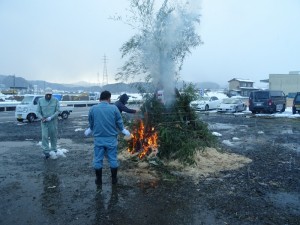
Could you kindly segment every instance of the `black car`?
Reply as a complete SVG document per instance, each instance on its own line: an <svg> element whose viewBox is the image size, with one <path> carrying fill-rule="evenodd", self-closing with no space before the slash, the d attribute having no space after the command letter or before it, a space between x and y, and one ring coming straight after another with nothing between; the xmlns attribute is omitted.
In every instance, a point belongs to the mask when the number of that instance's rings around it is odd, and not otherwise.
<svg viewBox="0 0 300 225"><path fill-rule="evenodd" d="M259 112L268 113L280 112L284 112L286 107L286 97L283 91L275 91L265 90L263 91L253 91L250 93L249 100L249 110L254 114Z"/></svg>
<svg viewBox="0 0 300 225"><path fill-rule="evenodd" d="M300 92L297 92L293 100L292 111L294 115L296 112L300 113Z"/></svg>

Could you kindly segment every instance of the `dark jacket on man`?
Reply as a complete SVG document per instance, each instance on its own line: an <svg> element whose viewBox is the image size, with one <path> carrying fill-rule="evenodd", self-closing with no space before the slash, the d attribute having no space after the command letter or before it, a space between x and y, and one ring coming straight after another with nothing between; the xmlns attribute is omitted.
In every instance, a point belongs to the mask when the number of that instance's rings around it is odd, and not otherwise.
<svg viewBox="0 0 300 225"><path fill-rule="evenodd" d="M115 104L119 110L121 114L124 110L124 112L129 113L136 113L136 110L132 109L129 108L125 106L127 103L129 98L127 94L122 94L119 99L119 100L115 102Z"/></svg>

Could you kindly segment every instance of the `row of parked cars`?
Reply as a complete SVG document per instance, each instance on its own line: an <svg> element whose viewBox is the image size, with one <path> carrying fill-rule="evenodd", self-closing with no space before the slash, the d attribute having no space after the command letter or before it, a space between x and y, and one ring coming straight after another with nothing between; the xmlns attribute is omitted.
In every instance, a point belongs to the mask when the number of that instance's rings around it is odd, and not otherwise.
<svg viewBox="0 0 300 225"><path fill-rule="evenodd" d="M260 113L267 113L284 112L286 108L286 95L281 91L276 91L265 90L261 91L255 91L251 92L248 101L248 105L249 109L253 114ZM222 99L222 100L215 96L203 96L196 100L191 102L190 105L192 107L196 110L205 110L205 111L213 109L217 110L219 112L241 112L247 109L247 106L244 101L238 98L226 98ZM292 110L293 114L300 113L300 92L297 92L293 100Z"/></svg>
<svg viewBox="0 0 300 225"><path fill-rule="evenodd" d="M207 111L210 110L215 109L220 112L241 112L247 109L247 107L241 99L237 98L226 98L221 100L216 96L203 96L196 100L191 102L190 105L192 107L196 110L203 110Z"/></svg>

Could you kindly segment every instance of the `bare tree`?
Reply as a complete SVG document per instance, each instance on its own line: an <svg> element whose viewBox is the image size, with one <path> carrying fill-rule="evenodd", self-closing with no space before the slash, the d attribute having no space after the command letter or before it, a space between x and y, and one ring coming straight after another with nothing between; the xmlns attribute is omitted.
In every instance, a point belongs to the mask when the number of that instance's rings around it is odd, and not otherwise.
<svg viewBox="0 0 300 225"><path fill-rule="evenodd" d="M120 50L122 53L122 58L128 58L117 74L115 79L124 81L133 80L152 82L154 86L161 87L165 90L173 90L174 84L179 77L179 73L181 69L185 58L187 54L191 53L191 48L197 47L201 42L200 36L196 32L196 25L200 23L200 14L196 11L194 5L188 2L182 3L176 3L170 4L168 0L164 0L161 6L155 10L155 0L130 0L130 9L128 10L131 14L125 22L138 32L126 42L122 46Z"/></svg>

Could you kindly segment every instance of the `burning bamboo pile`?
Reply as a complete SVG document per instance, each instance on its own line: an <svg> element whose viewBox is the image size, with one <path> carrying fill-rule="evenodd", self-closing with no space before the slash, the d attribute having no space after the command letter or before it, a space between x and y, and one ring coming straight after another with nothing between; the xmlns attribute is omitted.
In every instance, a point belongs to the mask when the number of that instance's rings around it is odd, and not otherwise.
<svg viewBox="0 0 300 225"><path fill-rule="evenodd" d="M128 151L132 154L137 154L139 159L142 159L148 156L155 156L158 152L158 134L154 128L155 127L149 127L144 125L143 119L139 119L133 129L131 136L131 139L128 144Z"/></svg>

